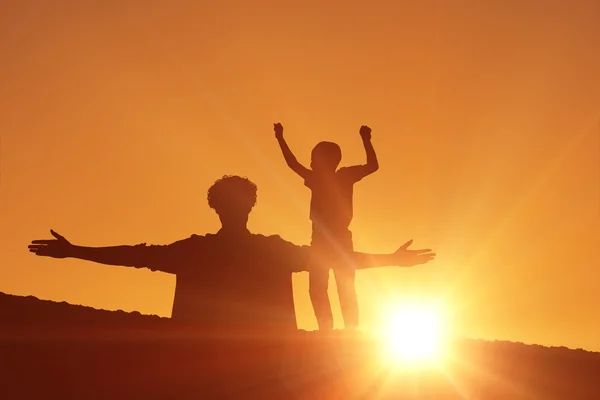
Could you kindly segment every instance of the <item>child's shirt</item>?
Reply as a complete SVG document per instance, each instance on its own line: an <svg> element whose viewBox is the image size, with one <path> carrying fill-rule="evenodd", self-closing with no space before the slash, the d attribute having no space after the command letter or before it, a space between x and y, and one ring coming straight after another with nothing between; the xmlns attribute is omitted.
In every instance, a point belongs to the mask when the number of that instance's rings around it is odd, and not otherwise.
<svg viewBox="0 0 600 400"><path fill-rule="evenodd" d="M317 174L311 170L304 183L312 192L310 207L310 219L315 223L334 232L340 230L347 230L353 218L353 185L367 175L364 171L365 166L353 166L351 167L342 167L333 174L326 175Z"/></svg>

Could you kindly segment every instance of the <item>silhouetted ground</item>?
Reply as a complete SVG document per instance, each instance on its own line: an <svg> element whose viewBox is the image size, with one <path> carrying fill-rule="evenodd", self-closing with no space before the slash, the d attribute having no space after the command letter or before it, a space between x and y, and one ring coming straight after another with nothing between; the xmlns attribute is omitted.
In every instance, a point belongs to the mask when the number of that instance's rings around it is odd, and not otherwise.
<svg viewBox="0 0 600 400"><path fill-rule="evenodd" d="M377 343L368 337L337 332L327 336L317 333L300 331L292 337L277 339L262 338L244 339L232 337L218 339L197 331L193 327L173 326L169 319L132 313L103 311L85 307L39 300L33 297L8 296L0 293L0 399L208 399L212 398L339 399L361 398L368 399L600 399L600 353L526 345L519 343L461 340L452 344L449 360L445 365L416 368L393 367L382 363ZM279 354L287 355L283 363Z"/></svg>

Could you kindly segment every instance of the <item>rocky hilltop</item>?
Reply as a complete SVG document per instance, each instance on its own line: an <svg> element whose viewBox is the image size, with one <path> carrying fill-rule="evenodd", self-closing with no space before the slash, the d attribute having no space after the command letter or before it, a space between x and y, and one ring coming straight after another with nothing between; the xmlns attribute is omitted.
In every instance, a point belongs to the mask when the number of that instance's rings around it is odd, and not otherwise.
<svg viewBox="0 0 600 400"><path fill-rule="evenodd" d="M4 399L208 399L212 398L255 399L275 398L282 399L482 399L600 399L600 353L506 342L492 342L463 339L452 343L448 360L444 365L407 368L382 364L376 341L364 335L335 332L329 335L303 331L286 338L249 338L238 335L207 335L191 326L175 326L169 319L119 311L109 311L0 293L0 397Z"/></svg>

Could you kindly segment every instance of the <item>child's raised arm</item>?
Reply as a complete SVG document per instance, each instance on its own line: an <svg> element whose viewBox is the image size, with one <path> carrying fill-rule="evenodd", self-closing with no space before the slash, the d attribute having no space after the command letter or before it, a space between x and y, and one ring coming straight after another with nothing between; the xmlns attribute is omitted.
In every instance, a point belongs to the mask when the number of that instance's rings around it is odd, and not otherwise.
<svg viewBox="0 0 600 400"><path fill-rule="evenodd" d="M305 167L300 163L299 163L287 144L283 136L283 127L280 122L273 125L274 127L275 135L278 141L287 165L302 178L306 179L310 173L310 170Z"/></svg>
<svg viewBox="0 0 600 400"><path fill-rule="evenodd" d="M360 130L360 134L362 139L366 154L367 160L365 171L368 174L374 173L378 170L379 166L376 154L373 146L371 142L371 129L367 126L361 126Z"/></svg>
<svg viewBox="0 0 600 400"><path fill-rule="evenodd" d="M367 126L361 126L360 133L366 154L367 160L366 164L353 166L344 168L344 172L352 181L356 182L369 175L377 171L379 167L378 160L373 146L371 142L371 129Z"/></svg>

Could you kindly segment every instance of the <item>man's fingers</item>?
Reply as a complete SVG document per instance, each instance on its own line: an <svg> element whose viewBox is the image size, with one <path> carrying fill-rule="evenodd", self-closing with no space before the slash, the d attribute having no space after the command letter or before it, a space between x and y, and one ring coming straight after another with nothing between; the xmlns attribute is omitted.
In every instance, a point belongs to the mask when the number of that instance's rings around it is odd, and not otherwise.
<svg viewBox="0 0 600 400"><path fill-rule="evenodd" d="M427 253L429 254L415 255L413 259L417 262L420 263L426 263L435 259L435 254L433 253Z"/></svg>
<svg viewBox="0 0 600 400"><path fill-rule="evenodd" d="M435 255L422 255L417 257L420 257L418 258L424 259L431 260L435 259Z"/></svg>
<svg viewBox="0 0 600 400"><path fill-rule="evenodd" d="M419 249L415 250L407 250L415 254L431 253L433 251L430 249Z"/></svg>
<svg viewBox="0 0 600 400"><path fill-rule="evenodd" d="M35 244L46 245L57 242L56 241L56 239L53 239L49 240L34 240L30 243Z"/></svg>
<svg viewBox="0 0 600 400"><path fill-rule="evenodd" d="M416 251L411 251L412 255L416 257L432 257L432 258L436 256L436 253L431 252L431 250L420 250Z"/></svg>

